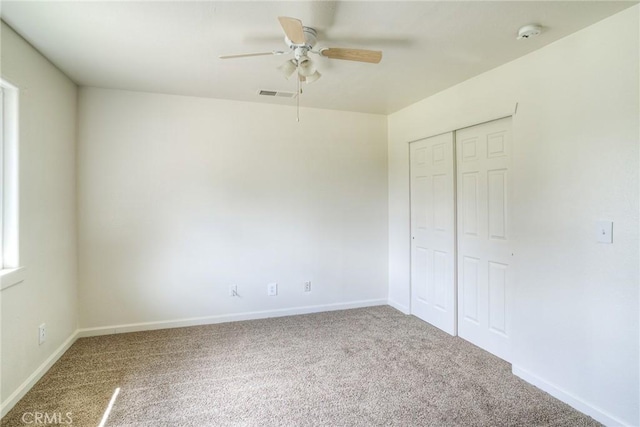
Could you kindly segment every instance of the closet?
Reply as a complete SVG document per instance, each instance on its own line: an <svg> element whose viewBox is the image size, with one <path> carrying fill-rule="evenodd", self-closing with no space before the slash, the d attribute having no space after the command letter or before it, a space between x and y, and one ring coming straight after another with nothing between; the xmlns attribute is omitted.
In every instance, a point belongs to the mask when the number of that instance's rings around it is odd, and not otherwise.
<svg viewBox="0 0 640 427"><path fill-rule="evenodd" d="M510 361L510 340L513 286L511 265L509 203L512 189L510 177L511 153L511 118L509 117L412 142L410 146L411 204L411 313L452 335L457 335L505 360Z"/></svg>

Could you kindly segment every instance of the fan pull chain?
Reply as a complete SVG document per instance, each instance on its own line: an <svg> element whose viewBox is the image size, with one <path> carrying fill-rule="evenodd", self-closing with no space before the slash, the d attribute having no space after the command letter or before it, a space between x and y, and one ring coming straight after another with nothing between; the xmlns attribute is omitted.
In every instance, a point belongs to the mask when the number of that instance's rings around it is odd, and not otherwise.
<svg viewBox="0 0 640 427"><path fill-rule="evenodd" d="M300 122L299 113L299 108L300 110L299 103L300 96L301 92L300 81L299 75L297 79L298 93L296 97L297 105L297 120L298 124Z"/></svg>

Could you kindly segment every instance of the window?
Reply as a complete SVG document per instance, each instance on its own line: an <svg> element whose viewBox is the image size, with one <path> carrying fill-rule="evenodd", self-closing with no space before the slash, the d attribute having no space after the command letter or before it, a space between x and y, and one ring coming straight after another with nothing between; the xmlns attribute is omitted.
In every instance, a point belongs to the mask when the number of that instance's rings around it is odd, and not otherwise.
<svg viewBox="0 0 640 427"><path fill-rule="evenodd" d="M19 236L18 221L18 107L18 89L4 80L0 80L0 268L0 289L4 290L23 281L24 270L19 263L18 240Z"/></svg>

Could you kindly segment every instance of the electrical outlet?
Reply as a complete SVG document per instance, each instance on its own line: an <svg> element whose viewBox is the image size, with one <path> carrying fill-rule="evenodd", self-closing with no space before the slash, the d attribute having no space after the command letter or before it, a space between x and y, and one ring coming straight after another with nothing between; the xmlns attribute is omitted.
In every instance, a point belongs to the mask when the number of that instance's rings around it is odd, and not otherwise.
<svg viewBox="0 0 640 427"><path fill-rule="evenodd" d="M311 292L311 281L305 281L304 284L304 292Z"/></svg>
<svg viewBox="0 0 640 427"><path fill-rule="evenodd" d="M267 287L267 292L268 296L277 296L277 283L269 283Z"/></svg>
<svg viewBox="0 0 640 427"><path fill-rule="evenodd" d="M39 345L42 345L46 340L46 323L45 325L44 323L39 326Z"/></svg>
<svg viewBox="0 0 640 427"><path fill-rule="evenodd" d="M237 285L235 284L231 284L233 285L229 285L229 296L234 297L238 296L237 289Z"/></svg>

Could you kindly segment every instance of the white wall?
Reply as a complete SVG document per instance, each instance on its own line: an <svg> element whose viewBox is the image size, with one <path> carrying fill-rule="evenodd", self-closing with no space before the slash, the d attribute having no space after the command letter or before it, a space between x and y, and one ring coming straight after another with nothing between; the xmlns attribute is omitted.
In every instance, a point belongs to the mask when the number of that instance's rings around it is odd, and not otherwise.
<svg viewBox="0 0 640 427"><path fill-rule="evenodd" d="M75 156L77 86L6 25L1 23L1 73L3 78L19 88L19 184L20 262L26 269L24 282L2 291L1 332L2 378L0 390L0 400L5 404L27 379L77 330L76 207ZM47 325L47 342L38 346L38 326L41 322Z"/></svg>
<svg viewBox="0 0 640 427"><path fill-rule="evenodd" d="M639 425L639 247L639 53L639 6L634 7L529 55L470 80L389 116L389 297L398 306L408 308L410 301L410 275L408 142L417 139L511 114L517 101L519 109L514 117L513 178L515 196L512 202L516 277L513 338L515 372L607 423ZM595 244L595 220L614 220L614 245Z"/></svg>
<svg viewBox="0 0 640 427"><path fill-rule="evenodd" d="M387 295L387 122L385 116L303 108L299 125L292 107L122 91L81 88L79 100L79 206L80 318L83 329L344 303L385 303ZM279 296L267 297L267 283L278 282ZM228 285L237 283L240 299L228 296ZM312 293L303 293L303 281L312 280Z"/></svg>

